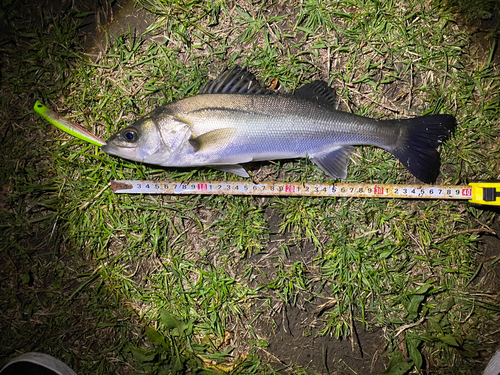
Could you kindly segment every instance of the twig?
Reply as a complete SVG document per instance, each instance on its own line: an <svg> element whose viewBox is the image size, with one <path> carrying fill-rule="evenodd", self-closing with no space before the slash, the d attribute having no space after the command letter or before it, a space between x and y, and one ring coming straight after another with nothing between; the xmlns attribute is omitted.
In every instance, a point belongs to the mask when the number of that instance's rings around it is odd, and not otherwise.
<svg viewBox="0 0 500 375"><path fill-rule="evenodd" d="M109 183L101 189L95 196L84 204L78 209L81 211L85 209L85 208L97 198L108 188L111 186L111 183Z"/></svg>
<svg viewBox="0 0 500 375"><path fill-rule="evenodd" d="M491 229L489 228L483 228L479 229L473 229L465 230L453 233L439 238L434 241L434 243L438 243L443 241L451 237L462 234L475 233L488 233L493 235L497 235L497 233Z"/></svg>
<svg viewBox="0 0 500 375"><path fill-rule="evenodd" d="M176 237L171 243L172 243L172 246L176 243L178 239L188 232L190 230L196 226L197 225L193 225L188 228L187 228L181 233L177 236Z"/></svg>
<svg viewBox="0 0 500 375"><path fill-rule="evenodd" d="M375 366L379 358L383 351L384 351L385 347L384 348L378 349L376 351L372 357L372 359L370 367L370 372L372 372L373 374Z"/></svg>
<svg viewBox="0 0 500 375"><path fill-rule="evenodd" d="M413 65L414 64L410 63L410 82L409 97L409 101L408 108L411 109L413 97L412 98L413 86Z"/></svg>
<svg viewBox="0 0 500 375"><path fill-rule="evenodd" d="M424 321L425 317L422 317L420 320L414 323L408 324L403 326L399 328L395 335L396 337L400 335L401 333L407 329L414 327L420 324Z"/></svg>
<svg viewBox="0 0 500 375"><path fill-rule="evenodd" d="M282 324L283 330L286 332L284 333L288 333L286 329L286 325L285 321L286 317L286 307L282 308ZM290 333L291 335L291 332Z"/></svg>
<svg viewBox="0 0 500 375"><path fill-rule="evenodd" d="M145 84L147 81L146 79L142 81L134 91L134 93L133 91L131 95L130 93L130 97L134 97Z"/></svg>
<svg viewBox="0 0 500 375"><path fill-rule="evenodd" d="M328 84L330 83L330 79L331 61L331 47L328 47L327 50L327 64L328 80Z"/></svg>
<svg viewBox="0 0 500 375"><path fill-rule="evenodd" d="M286 367L290 366L288 365L277 357L272 354L263 348L258 347L258 349L262 350L264 352L269 356L273 358L277 361L283 365L288 366Z"/></svg>
<svg viewBox="0 0 500 375"><path fill-rule="evenodd" d="M486 228L492 231L493 231L488 225L483 223L479 220L475 218L473 218L474 220L484 228ZM491 225L491 222L490 223Z"/></svg>
<svg viewBox="0 0 500 375"><path fill-rule="evenodd" d="M466 318L462 321L457 321L461 324L463 324L468 321L468 320L471 316L475 309L475 301L473 298L472 303L473 301L472 306L472 307L469 313Z"/></svg>
<svg viewBox="0 0 500 375"><path fill-rule="evenodd" d="M334 298L331 298L330 300L325 303L318 306L316 308L314 311L314 315L315 313L318 317L319 316L323 313L323 311L329 308L334 306L339 300Z"/></svg>
<svg viewBox="0 0 500 375"><path fill-rule="evenodd" d="M353 326L352 311L350 311L350 335L351 347L351 351L354 351L354 337Z"/></svg>

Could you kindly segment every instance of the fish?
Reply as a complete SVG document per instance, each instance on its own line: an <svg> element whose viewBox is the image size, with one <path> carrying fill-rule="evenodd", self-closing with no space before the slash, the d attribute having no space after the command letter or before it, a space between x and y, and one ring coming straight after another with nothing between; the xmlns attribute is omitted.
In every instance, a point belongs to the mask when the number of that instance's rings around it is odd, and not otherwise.
<svg viewBox="0 0 500 375"><path fill-rule="evenodd" d="M436 180L440 169L440 155L437 149L444 142L450 138L457 125L455 117L448 114L436 114L404 119L380 120L338 110L335 90L325 82L318 80L307 83L290 94L280 94L260 84L252 73L245 68L237 66L222 72L217 78L208 82L197 95L159 106L148 114L111 136L101 148L105 153L138 162L167 167L209 167L249 178L248 172L240 165L249 162L287 159L308 158L332 179L346 179L348 163L356 145L371 145L384 149L396 157L411 174L424 183L430 183Z"/></svg>

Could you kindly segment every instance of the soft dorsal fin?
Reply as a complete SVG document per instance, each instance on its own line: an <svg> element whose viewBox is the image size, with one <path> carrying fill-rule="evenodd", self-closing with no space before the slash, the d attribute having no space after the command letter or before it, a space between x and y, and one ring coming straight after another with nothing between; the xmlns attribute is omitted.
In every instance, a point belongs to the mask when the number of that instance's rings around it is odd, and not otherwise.
<svg viewBox="0 0 500 375"><path fill-rule="evenodd" d="M327 83L323 81L317 80L309 83L301 87L295 91L293 95L296 97L299 97L303 99L313 101L317 103L324 104L331 106L336 109L338 105L337 101L337 97L336 93L333 88L329 87Z"/></svg>
<svg viewBox="0 0 500 375"><path fill-rule="evenodd" d="M208 82L201 91L200 94L245 94L268 95L276 94L276 92L260 85L255 76L245 68L236 66L229 70L227 68L216 78Z"/></svg>

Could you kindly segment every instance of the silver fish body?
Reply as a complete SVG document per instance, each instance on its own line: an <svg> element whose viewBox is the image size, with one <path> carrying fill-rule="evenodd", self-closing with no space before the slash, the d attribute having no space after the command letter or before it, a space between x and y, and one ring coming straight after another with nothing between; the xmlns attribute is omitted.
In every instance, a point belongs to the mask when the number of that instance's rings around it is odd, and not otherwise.
<svg viewBox="0 0 500 375"><path fill-rule="evenodd" d="M342 146L369 144L388 149L396 145L399 135L399 127L392 123L382 123L372 119L336 110L326 105L313 102L291 96L266 96L215 94L197 96L182 100L166 107L165 111L172 111L185 122L191 125L192 133L197 137L217 129L235 129L227 132L228 139L221 142L220 149L207 151L201 150L194 152L193 148L184 147L186 158L191 160L184 160L177 166L217 164L227 164L227 160L236 160L240 163L259 160L268 160L305 157L307 153L312 158L318 154L335 150Z"/></svg>
<svg viewBox="0 0 500 375"><path fill-rule="evenodd" d="M222 85L222 89L198 95L159 107L135 123L112 136L102 148L106 153L145 163L173 167L209 166L247 177L247 173L239 164L254 161L301 158L306 156L333 178L346 178L347 164L354 145L374 145L393 153L414 174L424 182L428 182L435 178L439 169L439 155L435 148L449 137L455 126L454 117L446 115L426 116L414 119L381 121L336 110L331 102L333 93L324 82L316 81L296 91L296 95L270 95L267 89L264 94L248 93L227 93L234 85L244 86L240 81L244 75L252 84L254 77L244 70L236 68L226 74L235 81Z"/></svg>

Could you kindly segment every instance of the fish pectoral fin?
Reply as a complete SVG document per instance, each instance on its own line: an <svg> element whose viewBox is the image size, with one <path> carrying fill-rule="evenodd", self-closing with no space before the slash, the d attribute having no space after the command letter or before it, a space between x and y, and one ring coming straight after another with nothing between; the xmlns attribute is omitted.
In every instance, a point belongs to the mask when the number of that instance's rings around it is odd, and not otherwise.
<svg viewBox="0 0 500 375"><path fill-rule="evenodd" d="M207 132L198 136L190 136L189 142L193 148L195 152L204 151L217 150L225 146L233 140L236 134L237 129L233 128L221 128L223 129L218 129Z"/></svg>
<svg viewBox="0 0 500 375"><path fill-rule="evenodd" d="M347 177L347 166L351 155L354 150L354 146L343 146L332 151L328 151L319 154L311 155L310 160L328 175L333 178L337 178L344 179Z"/></svg>
<svg viewBox="0 0 500 375"><path fill-rule="evenodd" d="M236 164L237 165L210 165L210 167L218 170L223 172L232 173L241 177L250 177L246 170L242 167L240 165Z"/></svg>

